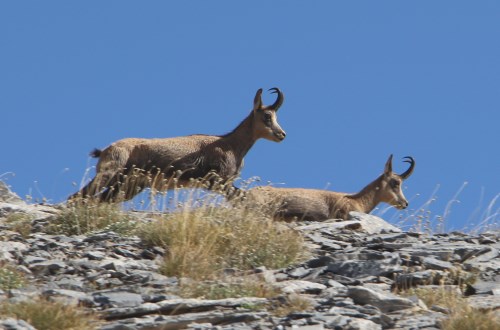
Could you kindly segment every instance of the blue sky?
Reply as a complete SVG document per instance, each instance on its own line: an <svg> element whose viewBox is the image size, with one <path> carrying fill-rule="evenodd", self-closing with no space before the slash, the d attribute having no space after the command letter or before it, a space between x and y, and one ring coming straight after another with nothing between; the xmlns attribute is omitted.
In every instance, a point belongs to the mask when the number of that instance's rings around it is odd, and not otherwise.
<svg viewBox="0 0 500 330"><path fill-rule="evenodd" d="M287 97L279 113L279 122L289 135L283 142L258 141L245 159L244 179L254 176L290 187L325 188L338 191L356 192L379 175L389 154L395 154L394 169L402 172L406 167L400 159L411 154L417 161L415 172L406 182L405 194L411 203L407 212L387 211L383 217L395 222L412 214L430 199L437 187L436 202L424 207L432 219L446 213L446 229L472 227L484 219L488 205L500 192L500 132L500 1L438 1L251 1L153 1L143 2L121 1L72 2L62 1L5 1L0 4L0 107L2 151L0 177L19 195L59 202L78 189L72 183L80 184L87 168L96 163L88 157L89 151L125 137L171 137L197 133L222 134L232 130L250 112L256 89L278 86ZM445 209L464 183L468 182L449 212ZM274 96L264 93L264 103L274 102ZM490 210L490 215L498 211L498 201ZM489 221L499 221L496 214Z"/></svg>

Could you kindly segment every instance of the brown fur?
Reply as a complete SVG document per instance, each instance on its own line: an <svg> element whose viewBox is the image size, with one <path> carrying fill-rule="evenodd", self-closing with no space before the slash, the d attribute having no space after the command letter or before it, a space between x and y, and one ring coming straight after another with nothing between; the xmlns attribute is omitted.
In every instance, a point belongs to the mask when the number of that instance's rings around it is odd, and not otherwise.
<svg viewBox="0 0 500 330"><path fill-rule="evenodd" d="M353 194L311 189L297 188L280 188L268 186L253 188L247 194L247 198L259 205L268 205L276 219L289 221L295 219L299 220L318 221L329 219L348 219L349 212L354 211L369 213L381 202L388 203L400 209L406 208L408 203L401 189L402 181L411 175L415 163L412 157L408 157L411 167L404 173L399 175L392 172L392 154L385 165L384 173L357 193Z"/></svg>
<svg viewBox="0 0 500 330"><path fill-rule="evenodd" d="M285 133L278 124L276 114L283 101L283 95L279 89L273 87L272 91L278 94L276 102L270 106L264 106L261 99L262 89L258 90L255 97L253 110L233 131L223 136L203 135L193 135L181 137L154 139L126 138L113 143L102 151L96 149L90 155L100 158L96 167L96 176L90 183L68 199L98 197L100 201L116 201L129 200L145 188L149 187L159 190L166 190L178 187L188 187L193 184L193 179L207 178L208 188L212 187L216 179L224 183L230 182L237 177L243 164L243 158L256 141L261 138L279 142L285 138Z"/></svg>

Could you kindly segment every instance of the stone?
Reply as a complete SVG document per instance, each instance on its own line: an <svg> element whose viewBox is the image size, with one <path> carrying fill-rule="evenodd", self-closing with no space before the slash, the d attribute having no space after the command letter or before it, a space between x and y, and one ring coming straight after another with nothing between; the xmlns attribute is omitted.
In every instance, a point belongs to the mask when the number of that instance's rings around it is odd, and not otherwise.
<svg viewBox="0 0 500 330"><path fill-rule="evenodd" d="M426 269L443 270L451 270L455 268L451 262L439 260L432 257L424 257L422 260L422 264Z"/></svg>
<svg viewBox="0 0 500 330"><path fill-rule="evenodd" d="M10 190L6 183L0 180L0 202L12 204L22 205L26 205L26 201L25 203L19 196Z"/></svg>
<svg viewBox="0 0 500 330"><path fill-rule="evenodd" d="M12 318L8 318L4 320L0 320L0 329L7 330L38 330L32 326L28 323L26 321Z"/></svg>
<svg viewBox="0 0 500 330"><path fill-rule="evenodd" d="M356 304L366 305L367 304L372 305L378 308L385 313L414 307L415 305L410 299L404 298L388 293L389 294L384 294L371 290L367 288L357 286L355 287L349 287L347 293L348 296L353 299Z"/></svg>
<svg viewBox="0 0 500 330"><path fill-rule="evenodd" d="M389 233L391 232L396 233L400 233L402 230L392 225L380 218L376 216L363 213L359 212L351 211L349 214L349 219L351 220L358 221L361 225L361 229L365 232L370 234Z"/></svg>
<svg viewBox="0 0 500 330"><path fill-rule="evenodd" d="M288 281L278 282L274 284L274 287L281 289L282 292L287 294L292 293L318 293L327 288L326 285L321 284L308 281L298 280L290 280Z"/></svg>
<svg viewBox="0 0 500 330"><path fill-rule="evenodd" d="M98 292L93 294L93 299L98 305L109 308L112 307L135 307L139 306L143 303L143 299L141 295L135 293L124 291L111 291L107 292Z"/></svg>

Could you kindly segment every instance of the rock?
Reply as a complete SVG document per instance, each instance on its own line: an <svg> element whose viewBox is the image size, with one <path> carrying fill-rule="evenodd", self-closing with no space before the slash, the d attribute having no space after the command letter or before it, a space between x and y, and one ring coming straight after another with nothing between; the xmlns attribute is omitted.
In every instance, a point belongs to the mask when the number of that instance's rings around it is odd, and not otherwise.
<svg viewBox="0 0 500 330"><path fill-rule="evenodd" d="M25 205L27 204L16 194L10 190L6 183L0 180L0 202L8 204Z"/></svg>
<svg viewBox="0 0 500 330"><path fill-rule="evenodd" d="M0 329L9 330L37 330L32 326L28 323L23 320L21 320L10 318L8 318L4 320L0 320Z"/></svg>
<svg viewBox="0 0 500 330"><path fill-rule="evenodd" d="M352 278L358 278L368 276L381 276L392 277L393 274L402 272L401 261L398 254L384 253L361 253L359 254L339 254L337 258L341 260L336 260L329 263L326 270L335 274L338 274Z"/></svg>
<svg viewBox="0 0 500 330"><path fill-rule="evenodd" d="M365 305L368 304L372 305L378 308L385 313L414 307L415 305L412 301L406 298L399 297L395 295L391 294L382 294L366 288L362 287L349 287L347 293L348 296L357 304Z"/></svg>
<svg viewBox="0 0 500 330"><path fill-rule="evenodd" d="M327 288L325 285L308 281L296 280L290 280L288 281L278 282L273 285L284 293L290 294L291 293L318 293Z"/></svg>
<svg viewBox="0 0 500 330"><path fill-rule="evenodd" d="M106 308L119 307L137 307L143 303L143 297L139 294L133 293L125 291L112 291L108 292L102 292L94 293L93 296L94 301L99 305Z"/></svg>
<svg viewBox="0 0 500 330"><path fill-rule="evenodd" d="M353 211L349 213L349 219L351 220L358 221L361 225L361 229L365 232L370 234L389 233L391 232L396 233L400 233L402 230L388 223L379 217L359 212Z"/></svg>
<svg viewBox="0 0 500 330"><path fill-rule="evenodd" d="M422 260L422 264L426 269L443 270L450 270L454 269L454 265L449 262L436 259L432 257L424 257Z"/></svg>

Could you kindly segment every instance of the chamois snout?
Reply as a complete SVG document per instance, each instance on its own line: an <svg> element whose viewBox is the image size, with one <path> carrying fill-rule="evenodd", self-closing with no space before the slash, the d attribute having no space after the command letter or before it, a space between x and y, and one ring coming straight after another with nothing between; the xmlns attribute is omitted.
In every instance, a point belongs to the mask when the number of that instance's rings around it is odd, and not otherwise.
<svg viewBox="0 0 500 330"><path fill-rule="evenodd" d="M281 142L286 136L286 132L280 128L278 124L278 129L273 130L273 134L275 138L276 136L276 142Z"/></svg>
<svg viewBox="0 0 500 330"><path fill-rule="evenodd" d="M409 203L406 199L401 199L403 200L396 201L398 202L394 204L395 207L400 210L406 209L408 207Z"/></svg>

